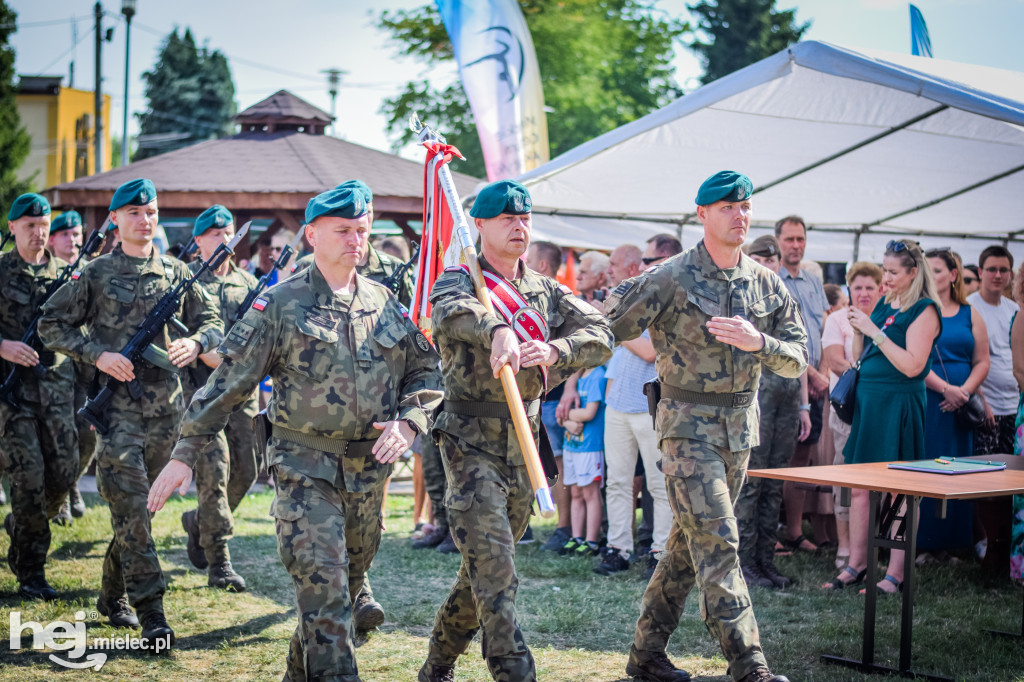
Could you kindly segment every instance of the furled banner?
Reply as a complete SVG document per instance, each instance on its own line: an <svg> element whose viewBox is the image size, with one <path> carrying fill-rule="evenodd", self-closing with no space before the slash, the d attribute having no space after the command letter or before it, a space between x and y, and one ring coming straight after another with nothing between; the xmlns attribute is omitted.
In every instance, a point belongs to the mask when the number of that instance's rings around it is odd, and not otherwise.
<svg viewBox="0 0 1024 682"><path fill-rule="evenodd" d="M549 161L548 138L540 74L530 33L516 0L435 0L452 44L462 83L472 109L483 151L488 179L492 181L515 177Z"/></svg>
<svg viewBox="0 0 1024 682"><path fill-rule="evenodd" d="M918 56L933 57L929 33L923 14L915 5L910 4L911 32L911 42L912 54Z"/></svg>

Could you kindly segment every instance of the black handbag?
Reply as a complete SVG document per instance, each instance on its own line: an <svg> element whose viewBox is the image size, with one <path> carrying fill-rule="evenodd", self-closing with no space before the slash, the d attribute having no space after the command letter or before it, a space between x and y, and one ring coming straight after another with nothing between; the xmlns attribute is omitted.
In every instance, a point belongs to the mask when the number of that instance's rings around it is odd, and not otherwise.
<svg viewBox="0 0 1024 682"><path fill-rule="evenodd" d="M967 402L955 410L953 414L955 424L962 430L973 431L981 427L984 423L987 417L985 403L980 394L976 392L970 394ZM941 354L937 354L944 373L947 385L949 385L948 377Z"/></svg>
<svg viewBox="0 0 1024 682"><path fill-rule="evenodd" d="M847 424L852 424L854 413L858 375L860 364L870 346L866 343L860 357L856 363L845 371L840 376L835 386L830 393L830 401L833 411L840 420Z"/></svg>

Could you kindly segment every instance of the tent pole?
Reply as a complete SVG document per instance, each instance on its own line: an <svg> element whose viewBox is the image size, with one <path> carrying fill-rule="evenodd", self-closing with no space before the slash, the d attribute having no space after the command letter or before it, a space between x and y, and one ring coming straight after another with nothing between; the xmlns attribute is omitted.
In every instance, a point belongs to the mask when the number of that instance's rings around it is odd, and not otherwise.
<svg viewBox="0 0 1024 682"><path fill-rule="evenodd" d="M942 105L886 130L802 168L754 189L753 193L756 194L821 166L864 147L943 111L950 107L947 105Z"/></svg>

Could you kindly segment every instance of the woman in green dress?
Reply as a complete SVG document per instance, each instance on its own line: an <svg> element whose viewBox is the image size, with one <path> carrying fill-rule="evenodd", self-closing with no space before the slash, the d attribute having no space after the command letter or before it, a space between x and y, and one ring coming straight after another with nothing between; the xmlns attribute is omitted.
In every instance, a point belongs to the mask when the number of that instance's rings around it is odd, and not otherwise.
<svg viewBox="0 0 1024 682"><path fill-rule="evenodd" d="M930 267L917 243L909 240L893 240L888 243L883 262L883 281L888 292L884 300L878 302L870 316L852 306L847 310L854 332L853 355L859 357L864 347L868 348L859 371L854 415L850 435L843 453L848 463L923 459L926 455L925 446L926 377L929 373L932 347L941 330L938 296ZM854 489L850 511L850 561L837 578L822 587L836 589L864 581L867 564L869 491ZM893 550L885 577L876 585L879 592L894 593L902 587L905 552Z"/></svg>

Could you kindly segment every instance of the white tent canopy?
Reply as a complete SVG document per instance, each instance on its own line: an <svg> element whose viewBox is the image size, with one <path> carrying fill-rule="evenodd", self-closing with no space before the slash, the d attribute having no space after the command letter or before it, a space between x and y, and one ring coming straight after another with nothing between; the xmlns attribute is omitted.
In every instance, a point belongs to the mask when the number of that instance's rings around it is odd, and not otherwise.
<svg viewBox="0 0 1024 682"><path fill-rule="evenodd" d="M987 243L1006 243L1019 258L1024 255L1024 73L881 52L856 51L820 42L804 42L707 85L653 113L573 149L518 179L529 187L533 198L536 237L579 246L611 248L628 241L640 243L655 232L682 233L687 246L699 237L693 198L699 185L709 175L726 168L746 173L755 183L754 224L765 228L789 213L803 215L811 230L807 256L816 260L850 261L858 249L860 258L880 260L886 242L895 235L915 236L925 247L952 245L970 263Z"/></svg>

